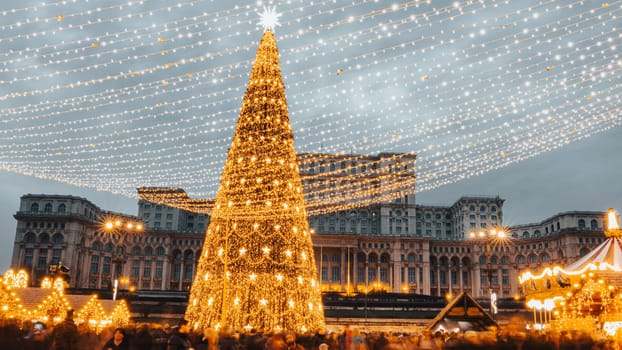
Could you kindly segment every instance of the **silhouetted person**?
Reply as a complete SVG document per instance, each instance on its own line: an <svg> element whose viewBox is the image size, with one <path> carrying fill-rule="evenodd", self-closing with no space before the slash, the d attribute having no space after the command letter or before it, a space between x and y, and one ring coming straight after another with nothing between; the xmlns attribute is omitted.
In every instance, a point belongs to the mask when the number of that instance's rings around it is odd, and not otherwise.
<svg viewBox="0 0 622 350"><path fill-rule="evenodd" d="M189 328L187 320L183 320L179 322L178 327L174 328L168 341L167 350L187 350L192 348L191 342L189 338Z"/></svg>
<svg viewBox="0 0 622 350"><path fill-rule="evenodd" d="M121 328L117 328L114 332L112 338L107 341L103 346L102 350L130 350L129 342L126 338L126 332Z"/></svg>
<svg viewBox="0 0 622 350"><path fill-rule="evenodd" d="M148 325L142 324L138 329L135 335L131 340L131 344L130 349L133 350L151 350L153 343L153 338L149 331Z"/></svg>
<svg viewBox="0 0 622 350"><path fill-rule="evenodd" d="M73 320L73 310L71 309L67 311L65 319L60 323L55 326L52 332L51 339L51 350L79 350L77 346L79 333L76 325Z"/></svg>

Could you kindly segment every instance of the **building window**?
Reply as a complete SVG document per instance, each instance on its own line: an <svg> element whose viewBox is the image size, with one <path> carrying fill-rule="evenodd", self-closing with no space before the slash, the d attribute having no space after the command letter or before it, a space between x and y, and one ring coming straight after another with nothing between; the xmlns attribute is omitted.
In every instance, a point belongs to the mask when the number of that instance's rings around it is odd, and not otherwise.
<svg viewBox="0 0 622 350"><path fill-rule="evenodd" d="M340 269L341 268L333 266L335 267L332 267L332 277L331 275L332 281L340 281Z"/></svg>
<svg viewBox="0 0 622 350"><path fill-rule="evenodd" d="M364 269L362 268L358 268L357 271L357 280L358 282L362 282L365 281L364 278Z"/></svg>
<svg viewBox="0 0 622 350"><path fill-rule="evenodd" d="M66 205L64 204L59 204L58 209L58 213L63 214L66 212Z"/></svg>
<svg viewBox="0 0 622 350"><path fill-rule="evenodd" d="M25 234L24 238L24 242L27 243L36 243L36 237L34 233L30 232L29 232Z"/></svg>
<svg viewBox="0 0 622 350"><path fill-rule="evenodd" d="M591 220L590 225L591 229L595 230L598 229L598 224L596 220ZM558 224L559 226L559 223Z"/></svg>
<svg viewBox="0 0 622 350"><path fill-rule="evenodd" d="M30 208L31 213L38 213L39 209L39 207L38 203L32 203L31 206L31 210Z"/></svg>
<svg viewBox="0 0 622 350"><path fill-rule="evenodd" d="M584 219L580 219L578 222L578 228L581 229L585 229L585 221Z"/></svg>
<svg viewBox="0 0 622 350"><path fill-rule="evenodd" d="M163 261L159 260L157 261L156 262L156 266L155 277L158 278L162 278L163 274Z"/></svg>
<svg viewBox="0 0 622 350"><path fill-rule="evenodd" d="M488 284L488 280L486 271L482 269L481 271L480 269L480 284L482 285L486 285Z"/></svg>
<svg viewBox="0 0 622 350"><path fill-rule="evenodd" d="M146 278L150 278L151 276L151 266L145 266L143 270L143 277Z"/></svg>
<svg viewBox="0 0 622 350"><path fill-rule="evenodd" d="M32 267L33 261L34 248L26 248L25 251L24 260L23 265L26 267Z"/></svg>
<svg viewBox="0 0 622 350"><path fill-rule="evenodd" d="M52 259L51 264L53 264L54 265L59 263L61 259L62 251L62 249L53 249L52 252Z"/></svg>
<svg viewBox="0 0 622 350"><path fill-rule="evenodd" d="M415 272L415 268L408 268L408 283L410 283L412 284L416 282Z"/></svg>
<svg viewBox="0 0 622 350"><path fill-rule="evenodd" d="M111 257L104 257L103 265L102 267L102 271L103 275L110 275L111 269Z"/></svg>
<svg viewBox="0 0 622 350"><path fill-rule="evenodd" d="M181 264L175 264L173 267L173 279L178 280L180 279L181 275Z"/></svg>
<svg viewBox="0 0 622 350"><path fill-rule="evenodd" d="M52 205L51 203L47 203L46 205L45 203L44 209L44 213L52 213Z"/></svg>
<svg viewBox="0 0 622 350"><path fill-rule="evenodd" d="M368 282L371 282L376 281L376 270L372 268L371 268L369 269L368 270Z"/></svg>
<svg viewBox="0 0 622 350"><path fill-rule="evenodd" d="M37 268L40 269L44 269L48 267L47 260L47 253L46 251L45 255L41 255L41 252L38 259Z"/></svg>
<svg viewBox="0 0 622 350"><path fill-rule="evenodd" d="M186 266L185 264L184 275L184 279L189 280L191 280L193 276L193 265L189 264L187 264Z"/></svg>
<svg viewBox="0 0 622 350"><path fill-rule="evenodd" d="M324 282L328 281L328 274L327 267L322 267L321 270L321 278Z"/></svg>
<svg viewBox="0 0 622 350"><path fill-rule="evenodd" d="M380 281L386 283L388 282L388 272L386 268L381 268L380 271Z"/></svg>
<svg viewBox="0 0 622 350"><path fill-rule="evenodd" d="M54 244L63 244L64 240L64 238L62 234L55 234L52 238Z"/></svg>

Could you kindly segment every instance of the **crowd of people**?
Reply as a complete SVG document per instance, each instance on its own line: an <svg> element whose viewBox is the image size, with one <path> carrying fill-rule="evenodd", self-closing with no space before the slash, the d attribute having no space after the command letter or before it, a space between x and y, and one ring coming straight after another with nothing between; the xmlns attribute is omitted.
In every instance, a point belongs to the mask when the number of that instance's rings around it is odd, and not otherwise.
<svg viewBox="0 0 622 350"><path fill-rule="evenodd" d="M5 320L0 323L0 349L15 350L213 350L443 350L464 349L527 350L618 350L620 345L614 339L600 338L595 339L593 335L577 332L548 333L544 332L513 332L498 330L490 330L483 332L472 331L448 333L440 331L434 333L424 329L419 332L405 333L395 330L391 332L362 332L358 329L347 325L334 332L329 331L310 334L278 333L260 333L253 329L246 332L236 332L226 327L219 330L209 329L201 333L193 332L187 321L183 320L173 326L154 324L141 324L120 328L105 329L97 334L84 325L76 325L70 311L65 320L52 327L39 322L34 323Z"/></svg>

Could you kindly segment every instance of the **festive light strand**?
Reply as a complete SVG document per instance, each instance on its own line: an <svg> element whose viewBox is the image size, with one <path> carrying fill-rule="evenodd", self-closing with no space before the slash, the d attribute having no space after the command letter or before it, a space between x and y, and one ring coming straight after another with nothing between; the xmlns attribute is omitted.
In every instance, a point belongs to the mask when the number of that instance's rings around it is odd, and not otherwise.
<svg viewBox="0 0 622 350"><path fill-rule="evenodd" d="M506 2L448 2L431 4L412 1L394 6L359 0L341 6L328 0L306 4L293 1L278 10L284 13L279 30L284 76L298 151L311 153L370 154L393 151L417 154L418 190L426 190L517 162L619 125L620 79L622 61L617 53L621 40L620 1L603 4L552 1ZM183 187L192 195L214 197L245 82L246 71L250 68L258 6L231 7L189 0L176 7L160 1L144 1L140 13L122 13L138 3L109 4L104 15L118 22L95 23L105 17L88 4L68 11L56 4L19 5L37 14L33 20L18 17L27 10L6 9L8 23L0 21L4 39L18 37L26 44L1 41L0 67L7 83L0 106L0 169L136 196L134 188L145 185ZM67 36L69 26L84 25L82 35ZM317 188L314 199L330 192ZM349 191L346 184L337 186L335 192ZM53 20L44 30L42 18ZM215 16L204 24L208 12Z"/></svg>

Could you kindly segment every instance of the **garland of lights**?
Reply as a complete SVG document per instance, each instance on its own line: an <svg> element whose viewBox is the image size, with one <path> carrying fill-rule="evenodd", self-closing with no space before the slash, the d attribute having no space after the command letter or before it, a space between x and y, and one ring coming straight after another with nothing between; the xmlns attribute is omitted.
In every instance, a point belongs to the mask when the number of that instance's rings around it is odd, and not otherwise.
<svg viewBox="0 0 622 350"><path fill-rule="evenodd" d="M341 6L329 1L310 2L293 1L279 9L287 19L279 29L280 42L288 44L282 52L293 129L301 152L367 155L394 150L417 155L417 190L424 191L515 163L620 125L620 60L616 53L621 40L619 21L622 1L594 4L552 1L513 2L458 2L429 4L413 1L397 5L379 4L373 1L355 1ZM1 93L5 102L0 112L0 169L47 178L134 197L139 186L184 187L192 196L214 198L246 74L251 64L256 7L252 5L231 8L202 1L182 1L174 6L160 1L138 1L98 8L69 1L65 5L45 3L4 10L10 23L2 23L0 70L5 73L4 86L21 86ZM310 195L317 199L333 193L326 205L338 210L367 203L368 191L357 192L344 182L330 189L318 185ZM60 34L76 30L88 33L59 43ZM394 188L408 188L412 179L405 179ZM317 213L316 203L309 202L309 213ZM379 198L391 200L398 195L380 194ZM105 23L116 25L102 33ZM388 115L393 119L390 126L384 120ZM183 15L190 8L192 16Z"/></svg>

